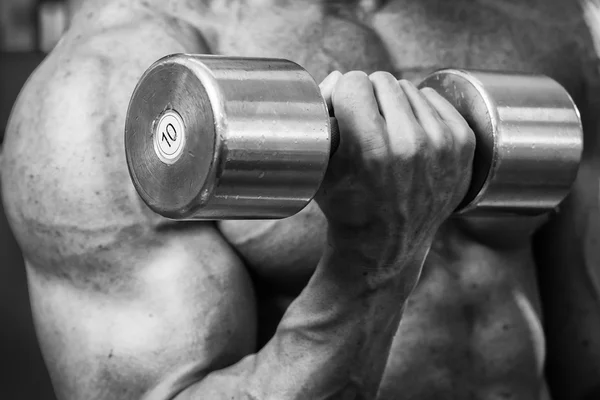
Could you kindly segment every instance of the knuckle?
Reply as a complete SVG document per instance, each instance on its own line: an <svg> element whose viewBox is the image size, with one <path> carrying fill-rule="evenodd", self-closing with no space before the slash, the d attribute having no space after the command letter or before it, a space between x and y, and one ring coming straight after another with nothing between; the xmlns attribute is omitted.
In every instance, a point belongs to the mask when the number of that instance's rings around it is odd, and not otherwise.
<svg viewBox="0 0 600 400"><path fill-rule="evenodd" d="M362 153L368 155L375 158L385 158L388 152L388 146L386 142L378 139L378 133L366 133L363 139L362 148Z"/></svg>
<svg viewBox="0 0 600 400"><path fill-rule="evenodd" d="M395 153L397 157L404 161L411 161L417 158L419 151L419 146L414 142L410 141L406 141Z"/></svg>
<svg viewBox="0 0 600 400"><path fill-rule="evenodd" d="M412 135L407 135L403 140L398 143L395 153L399 156L405 159L414 159L424 155L426 147L425 141L425 136L424 132L419 129L415 129Z"/></svg>
<svg viewBox="0 0 600 400"><path fill-rule="evenodd" d="M462 142L468 142L472 141L474 137L474 133L473 131L466 122L458 125L455 129L455 135L458 140Z"/></svg>
<svg viewBox="0 0 600 400"><path fill-rule="evenodd" d="M428 136L431 143L436 149L441 149L448 146L449 142L449 136L447 133L447 129L442 125L444 124L437 122L439 123L432 123L428 128Z"/></svg>
<svg viewBox="0 0 600 400"><path fill-rule="evenodd" d="M362 86L369 82L368 76L365 72L361 71L351 71L346 73L341 76L338 84L341 85L353 87L358 86Z"/></svg>
<svg viewBox="0 0 600 400"><path fill-rule="evenodd" d="M327 76L330 77L336 80L336 81L343 76L342 72L341 72L338 70L334 70Z"/></svg>
<svg viewBox="0 0 600 400"><path fill-rule="evenodd" d="M452 154L456 151L455 140L449 128L442 122L438 122L437 124L433 124L428 130L428 144L430 151L437 155L437 157L447 158L448 156L452 157Z"/></svg>
<svg viewBox="0 0 600 400"><path fill-rule="evenodd" d="M341 102L360 96L360 94L367 90L372 90L371 84L366 73L359 71L351 71L341 76L337 81L335 85L332 98L332 102L335 104Z"/></svg>
<svg viewBox="0 0 600 400"><path fill-rule="evenodd" d="M456 130L454 137L457 144L459 146L465 151L472 151L475 147L475 135L473 131L469 126L465 124L465 125L460 128Z"/></svg>

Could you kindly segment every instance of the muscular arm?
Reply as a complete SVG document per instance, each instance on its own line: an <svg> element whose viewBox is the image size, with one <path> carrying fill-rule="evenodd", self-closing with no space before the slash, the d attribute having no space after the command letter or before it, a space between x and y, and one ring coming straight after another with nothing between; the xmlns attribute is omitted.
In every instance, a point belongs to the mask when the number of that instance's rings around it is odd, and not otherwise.
<svg viewBox="0 0 600 400"><path fill-rule="evenodd" d="M172 225L156 217L142 207L129 181L122 146L124 113L136 80L150 63L164 55L177 52L207 52L198 36L186 25L160 15L137 3L114 1L95 11L83 4L69 32L28 83L18 101L9 124L2 167L3 195L9 220L25 255L36 327L58 396L64 399L132 399L145 395L150 399L170 399L186 388L179 398L235 399L240 398L280 399L371 398L376 391L401 308L416 277L397 272L385 274L371 273L383 260L343 248L327 250L308 286L288 310L273 339L254 355L255 313L250 281L239 258L211 224ZM394 271L419 271L425 248L393 261L404 267Z"/></svg>
<svg viewBox="0 0 600 400"><path fill-rule="evenodd" d="M124 160L123 139L124 112L135 82L149 64L166 53L204 50L192 29L142 7L108 1L104 7L97 9L84 5L66 36L29 80L16 105L7 130L2 169L3 198L11 225L25 256L36 329L59 398L71 399L102 398L136 398L155 385L167 374L183 365L194 363L206 371L232 364L254 349L255 324L252 291L242 263L210 224L182 228L171 226L151 215L140 204L130 182ZM229 293L226 302L221 296L223 289Z"/></svg>
<svg viewBox="0 0 600 400"><path fill-rule="evenodd" d="M314 399L347 398L369 399L374 398L385 363L387 354L400 317L398 305L403 303L412 287L399 290L396 284L376 277L367 285L360 276L368 271L378 261L352 256L350 251L335 251L330 248L325 253L312 280L300 296L289 307L274 336L262 350L230 368L213 373L184 393L181 399L212 398L247 398L266 399L275 398ZM413 263L420 263L420 259L408 259L403 261L409 270Z"/></svg>

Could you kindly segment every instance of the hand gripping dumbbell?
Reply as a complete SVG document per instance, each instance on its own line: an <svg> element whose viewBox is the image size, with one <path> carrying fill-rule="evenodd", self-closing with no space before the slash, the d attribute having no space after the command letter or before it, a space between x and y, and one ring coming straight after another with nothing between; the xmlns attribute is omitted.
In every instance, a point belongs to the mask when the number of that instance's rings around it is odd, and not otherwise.
<svg viewBox="0 0 600 400"><path fill-rule="evenodd" d="M288 217L300 211L315 195L322 181L337 138L335 119L330 117L317 83L302 67L288 60L176 54L159 60L145 72L134 91L128 109L125 132L126 157L130 175L141 198L155 212L171 219L263 219ZM456 213L479 215L537 215L555 208L567 194L576 176L582 153L583 137L579 112L565 89L555 81L545 76L446 69L431 74L419 86L433 88L450 102L466 120L477 136L470 188Z"/></svg>

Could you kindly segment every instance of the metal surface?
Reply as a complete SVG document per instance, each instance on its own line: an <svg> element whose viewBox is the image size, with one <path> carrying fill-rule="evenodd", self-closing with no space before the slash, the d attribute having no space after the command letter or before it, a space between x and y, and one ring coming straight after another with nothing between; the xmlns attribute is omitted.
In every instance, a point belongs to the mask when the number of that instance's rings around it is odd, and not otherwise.
<svg viewBox="0 0 600 400"><path fill-rule="evenodd" d="M330 124L328 112L317 83L303 68L288 60L186 55L180 54L161 59L148 69L138 84L131 99L126 121L125 144L128 167L136 189L148 206L160 215L175 219L225 219L280 218L292 215L299 211L312 199L319 187L327 167L330 150Z"/></svg>
<svg viewBox="0 0 600 400"><path fill-rule="evenodd" d="M582 127L579 113L574 103L564 88L555 81L545 76L457 70L449 69L435 72L419 85L431 87L452 103L467 121L476 135L476 147L471 187L458 212L470 215L496 215L503 214L534 215L544 213L556 207L568 193L578 171L583 145Z"/></svg>
<svg viewBox="0 0 600 400"><path fill-rule="evenodd" d="M173 55L158 61L144 74L132 96L126 123L125 144L128 164L133 182L141 197L155 212L173 219L218 219L283 218L298 212L312 199L319 187L328 165L333 126L316 82L301 66L285 60L186 55ZM544 76L445 69L430 75L420 85L433 88L452 103L474 130L477 140L471 186L456 214L463 215L534 215L544 213L556 207L568 193L577 173L583 146L582 126L577 108L565 89L555 81Z"/></svg>

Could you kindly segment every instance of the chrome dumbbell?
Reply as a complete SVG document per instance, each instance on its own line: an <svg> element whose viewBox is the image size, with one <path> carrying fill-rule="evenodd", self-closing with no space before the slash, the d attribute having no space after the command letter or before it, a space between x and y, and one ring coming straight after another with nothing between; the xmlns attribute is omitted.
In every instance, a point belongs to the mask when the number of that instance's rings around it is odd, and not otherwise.
<svg viewBox="0 0 600 400"><path fill-rule="evenodd" d="M280 59L244 58L179 54L166 57L153 64L142 76L131 98L126 120L125 145L128 166L133 183L144 202L157 213L172 219L263 219L288 217L301 210L315 195L323 179L336 139L335 119L331 119L317 84L307 71L293 62ZM421 83L421 87L431 87L451 102L467 121L477 136L471 186L457 213L479 215L519 214L530 215L545 213L558 205L567 194L576 176L581 157L583 140L580 116L575 104L562 86L546 76L447 69L434 72Z"/></svg>

